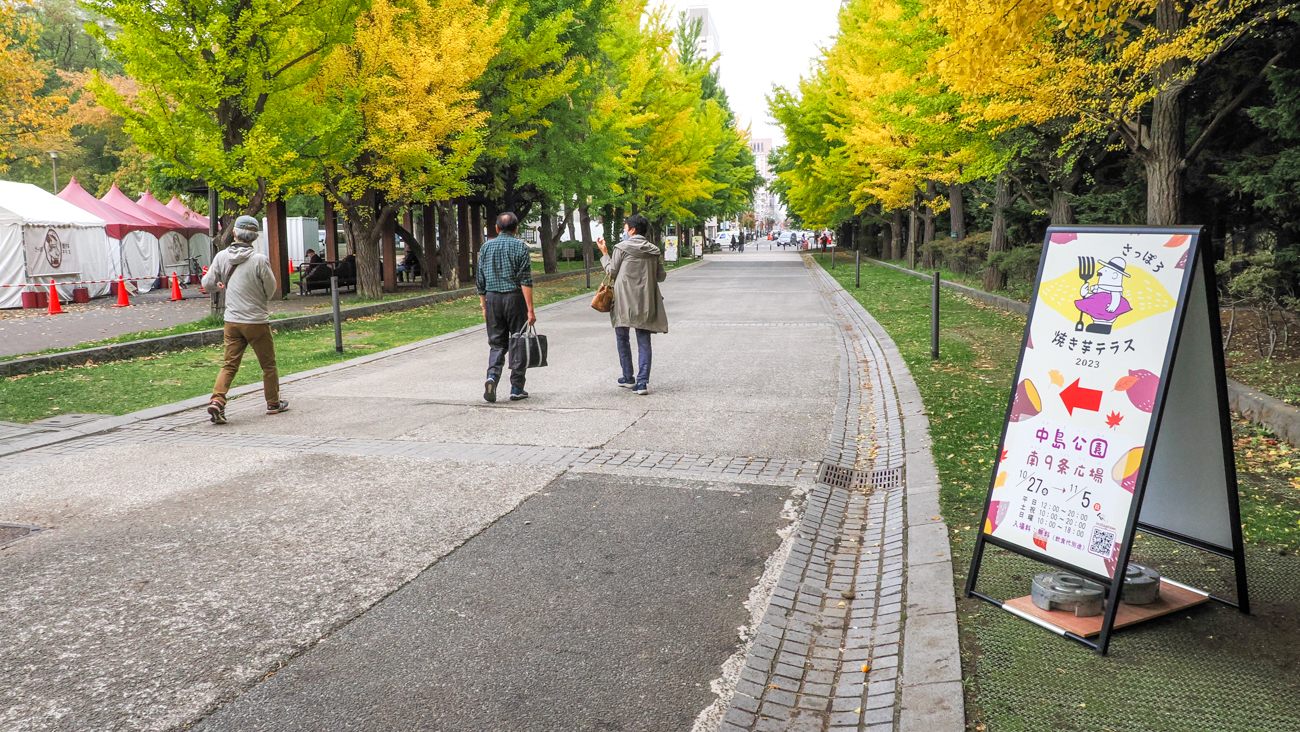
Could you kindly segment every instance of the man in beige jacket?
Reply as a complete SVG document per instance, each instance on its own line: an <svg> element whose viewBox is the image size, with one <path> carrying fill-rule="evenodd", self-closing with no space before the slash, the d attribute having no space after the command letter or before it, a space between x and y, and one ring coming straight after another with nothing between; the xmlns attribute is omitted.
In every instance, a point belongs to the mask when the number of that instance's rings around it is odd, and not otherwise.
<svg viewBox="0 0 1300 732"><path fill-rule="evenodd" d="M256 218L241 215L235 222L233 243L217 254L203 279L204 289L223 288L225 297L224 324L224 360L215 383L208 409L211 423L226 424L225 409L228 391L238 371L246 348L252 347L262 369L264 393L267 404L267 414L278 414L288 409L288 402L280 398L275 352L269 321L269 301L278 293L278 286L267 256L254 251L252 244L258 237L260 227Z"/></svg>

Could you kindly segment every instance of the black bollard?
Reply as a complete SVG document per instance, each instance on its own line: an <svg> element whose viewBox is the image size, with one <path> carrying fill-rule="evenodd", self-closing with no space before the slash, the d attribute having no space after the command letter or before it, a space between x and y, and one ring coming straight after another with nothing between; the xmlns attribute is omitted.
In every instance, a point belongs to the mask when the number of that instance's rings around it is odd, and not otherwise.
<svg viewBox="0 0 1300 732"><path fill-rule="evenodd" d="M861 249L859 248L855 250L855 289L860 289L861 262Z"/></svg>
<svg viewBox="0 0 1300 732"><path fill-rule="evenodd" d="M940 357L939 334L939 319L940 274L936 270L933 274L932 287L932 291L931 344L931 356L932 360L938 360Z"/></svg>
<svg viewBox="0 0 1300 732"><path fill-rule="evenodd" d="M331 289L333 322L335 339L335 349L337 353L343 353L343 346L341 326L341 318L339 292L338 278L337 274L332 274L330 279Z"/></svg>

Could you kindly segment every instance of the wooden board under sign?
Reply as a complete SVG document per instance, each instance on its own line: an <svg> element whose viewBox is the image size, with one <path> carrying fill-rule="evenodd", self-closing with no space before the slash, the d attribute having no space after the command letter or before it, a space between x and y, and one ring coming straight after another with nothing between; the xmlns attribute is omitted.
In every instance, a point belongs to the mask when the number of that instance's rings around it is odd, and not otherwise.
<svg viewBox="0 0 1300 732"><path fill-rule="evenodd" d="M1133 605L1121 603L1116 614L1115 628L1123 628L1176 612L1209 601L1209 596L1162 581L1159 600L1147 605ZM1031 596L1026 595L1006 601L1005 605L1082 637L1093 637L1101 632L1104 616L1100 614L1086 617L1076 617L1073 612L1060 610L1046 611L1034 606Z"/></svg>

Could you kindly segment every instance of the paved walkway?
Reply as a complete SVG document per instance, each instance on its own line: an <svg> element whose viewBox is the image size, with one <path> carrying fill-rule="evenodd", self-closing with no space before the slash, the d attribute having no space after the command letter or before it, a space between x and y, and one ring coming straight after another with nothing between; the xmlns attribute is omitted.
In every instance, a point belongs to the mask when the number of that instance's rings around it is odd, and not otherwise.
<svg viewBox="0 0 1300 732"><path fill-rule="evenodd" d="M963 726L950 565L920 403L899 359L870 318L828 278L792 254L746 252L671 273L666 289L673 333L656 339L652 393L641 398L612 386L617 369L608 322L579 299L545 309L538 324L552 341L551 366L531 374L528 402L486 405L479 398L485 345L479 328L289 379L293 411L267 418L255 390L231 403L229 426L208 426L196 400L123 419L45 427L38 441L67 440L17 452L20 428L0 450L0 523L43 529L0 528L0 721L2 729L337 729L536 730L897 729L954 732Z"/></svg>

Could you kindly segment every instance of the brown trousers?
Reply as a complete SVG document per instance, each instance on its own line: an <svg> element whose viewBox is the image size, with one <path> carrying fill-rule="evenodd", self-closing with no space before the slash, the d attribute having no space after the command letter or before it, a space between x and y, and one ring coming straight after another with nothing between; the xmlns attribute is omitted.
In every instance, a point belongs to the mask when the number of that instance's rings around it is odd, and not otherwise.
<svg viewBox="0 0 1300 732"><path fill-rule="evenodd" d="M262 369L265 397L268 405L276 405L279 401L279 390L278 375L271 329L269 324L226 323L224 327L224 362L218 374L211 398L225 405L227 393L238 371L246 349L251 346Z"/></svg>

